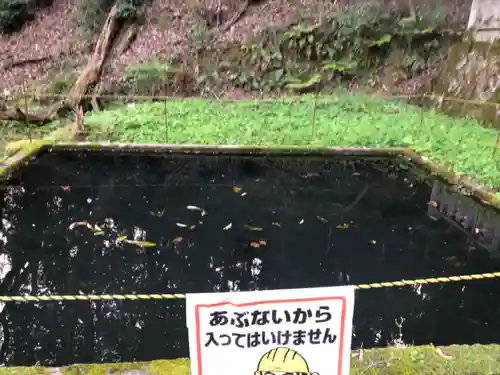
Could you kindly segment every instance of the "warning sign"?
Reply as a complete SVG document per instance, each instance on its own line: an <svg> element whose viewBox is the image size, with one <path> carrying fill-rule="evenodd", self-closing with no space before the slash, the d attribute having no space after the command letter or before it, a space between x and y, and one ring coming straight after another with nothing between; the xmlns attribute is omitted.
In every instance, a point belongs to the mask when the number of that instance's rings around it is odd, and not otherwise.
<svg viewBox="0 0 500 375"><path fill-rule="evenodd" d="M236 374L263 375L301 374L306 375L348 375L349 367L354 297L354 287L328 287L307 289L243 292L195 294L186 294L187 317L192 375L232 375Z"/></svg>

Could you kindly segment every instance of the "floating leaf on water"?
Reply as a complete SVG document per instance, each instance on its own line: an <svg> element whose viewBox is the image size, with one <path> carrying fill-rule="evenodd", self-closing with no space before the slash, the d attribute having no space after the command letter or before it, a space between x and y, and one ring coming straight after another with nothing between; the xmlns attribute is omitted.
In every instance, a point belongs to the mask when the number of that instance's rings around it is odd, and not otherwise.
<svg viewBox="0 0 500 375"><path fill-rule="evenodd" d="M247 194L247 192L244 192L240 195L242 196L246 196Z"/></svg>
<svg viewBox="0 0 500 375"><path fill-rule="evenodd" d="M324 223L328 223L328 220L320 216L317 216L317 219L320 221Z"/></svg>
<svg viewBox="0 0 500 375"><path fill-rule="evenodd" d="M164 215L165 211L166 210L160 210L156 211L150 211L150 213L152 216L161 217Z"/></svg>
<svg viewBox="0 0 500 375"><path fill-rule="evenodd" d="M71 191L71 187L69 186L61 186L61 189L64 191Z"/></svg>
<svg viewBox="0 0 500 375"><path fill-rule="evenodd" d="M176 226L183 228L189 227L188 226L188 225L181 223L176 223Z"/></svg>
<svg viewBox="0 0 500 375"><path fill-rule="evenodd" d="M264 240L260 240L258 241L254 241L250 242L250 246L254 248L258 248L262 246L266 246L267 244L268 243Z"/></svg>
<svg viewBox="0 0 500 375"><path fill-rule="evenodd" d="M93 230L93 227L86 221L78 221L70 224L69 229L70 230L72 230L76 228L77 227L84 226L92 230Z"/></svg>
<svg viewBox="0 0 500 375"><path fill-rule="evenodd" d="M188 228L191 230L194 230L196 227L196 225L192 225Z"/></svg>
<svg viewBox="0 0 500 375"><path fill-rule="evenodd" d="M173 242L175 244L177 244L183 241L184 238L180 236L175 238L174 237Z"/></svg>
<svg viewBox="0 0 500 375"><path fill-rule="evenodd" d="M94 232L94 236L97 236L104 235L104 231L96 231L98 232Z"/></svg>
<svg viewBox="0 0 500 375"><path fill-rule="evenodd" d="M200 211L202 216L205 216L206 215L206 211L199 207L191 205L188 205L187 208L189 210Z"/></svg>
<svg viewBox="0 0 500 375"><path fill-rule="evenodd" d="M263 228L250 226L246 225L245 224L245 228L252 231L263 231Z"/></svg>
<svg viewBox="0 0 500 375"><path fill-rule="evenodd" d="M121 242L126 240L127 238L127 237L123 235L118 237L117 236L116 242Z"/></svg>
<svg viewBox="0 0 500 375"><path fill-rule="evenodd" d="M126 240L127 243L136 245L142 247L152 247L156 246L156 243L151 242L147 241L140 241L130 240Z"/></svg>
<svg viewBox="0 0 500 375"><path fill-rule="evenodd" d="M98 231L103 231L103 229L99 226L96 224L94 224L94 229Z"/></svg>
<svg viewBox="0 0 500 375"><path fill-rule="evenodd" d="M234 186L233 189L234 193L235 191L236 193L241 191L242 189L240 187Z"/></svg>
<svg viewBox="0 0 500 375"><path fill-rule="evenodd" d="M280 223L276 222L273 222L272 225L277 227L281 227Z"/></svg>
<svg viewBox="0 0 500 375"><path fill-rule="evenodd" d="M299 225L303 224L305 221L306 220L302 219L299 221Z"/></svg>
<svg viewBox="0 0 500 375"><path fill-rule="evenodd" d="M223 230L227 230L226 231L232 228L232 222L230 223L223 228Z"/></svg>
<svg viewBox="0 0 500 375"><path fill-rule="evenodd" d="M337 225L336 228L339 229L347 229L351 226L347 223L343 223L345 224Z"/></svg>

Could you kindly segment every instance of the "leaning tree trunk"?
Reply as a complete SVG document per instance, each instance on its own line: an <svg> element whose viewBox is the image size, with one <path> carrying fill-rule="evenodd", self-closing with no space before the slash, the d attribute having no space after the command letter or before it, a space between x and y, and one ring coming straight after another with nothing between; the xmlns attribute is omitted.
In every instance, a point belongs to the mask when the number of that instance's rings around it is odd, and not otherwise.
<svg viewBox="0 0 500 375"><path fill-rule="evenodd" d="M101 76L104 65L108 56L111 51L114 41L120 30L120 23L117 18L117 6L115 4L110 11L103 27L92 56L89 60L86 67L80 75L70 91L66 104L72 108L80 104L84 95L86 95L89 87L98 84Z"/></svg>

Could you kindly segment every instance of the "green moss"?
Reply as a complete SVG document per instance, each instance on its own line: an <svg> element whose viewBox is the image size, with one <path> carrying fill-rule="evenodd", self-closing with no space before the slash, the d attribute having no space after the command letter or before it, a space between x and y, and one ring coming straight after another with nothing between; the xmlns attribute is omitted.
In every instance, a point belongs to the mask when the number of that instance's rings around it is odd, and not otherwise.
<svg viewBox="0 0 500 375"><path fill-rule="evenodd" d="M27 139L31 138L35 140L45 138L57 128L57 124L52 124L44 126L31 127L27 127L23 124L14 122L0 122L0 160L8 155L13 153L10 145L17 142L26 142ZM18 151L18 148L13 151Z"/></svg>
<svg viewBox="0 0 500 375"><path fill-rule="evenodd" d="M182 358L171 361L152 361L151 366L150 373L157 375L182 375L190 373L190 364L188 358Z"/></svg>
<svg viewBox="0 0 500 375"><path fill-rule="evenodd" d="M108 373L117 374L121 374L128 371L139 371L143 373L150 373L151 364L147 362L133 362L131 363L119 363L99 365L93 365L77 364L61 368L60 371L63 375L91 375L110 374Z"/></svg>
<svg viewBox="0 0 500 375"><path fill-rule="evenodd" d="M500 345L464 345L462 346L452 346L439 348L446 357L441 356L435 347L429 346L398 348L393 347L367 350L363 350L360 357L360 351L353 351L352 356L350 374L355 375L489 375L498 374L500 359ZM73 365L60 368L59 372L65 375L94 375L125 374L129 371L142 374L169 375L186 375L190 374L189 359L183 358L174 360L158 360L150 362L144 362L108 364ZM50 374L52 369L40 367L13 367L0 369L0 375L27 375Z"/></svg>
<svg viewBox="0 0 500 375"><path fill-rule="evenodd" d="M9 171L16 168L19 164L24 163L28 159L34 155L43 148L51 145L54 143L52 141L44 140L36 139L38 140L22 140L10 143L10 148L8 145L9 154L15 154L14 156L1 162L0 167L0 178L3 179L8 177Z"/></svg>
<svg viewBox="0 0 500 375"><path fill-rule="evenodd" d="M49 369L42 367L36 366L32 366L34 367L18 367L0 368L0 375L47 375L50 373Z"/></svg>
<svg viewBox="0 0 500 375"><path fill-rule="evenodd" d="M351 365L351 374L358 375L432 375L436 374L457 375L468 375L497 374L500 360L500 345L477 345L465 346L451 346L442 348L443 353L452 358L447 359L437 353L436 348L431 346L411 347L403 349L391 348L368 350L363 353L363 359L353 358Z"/></svg>

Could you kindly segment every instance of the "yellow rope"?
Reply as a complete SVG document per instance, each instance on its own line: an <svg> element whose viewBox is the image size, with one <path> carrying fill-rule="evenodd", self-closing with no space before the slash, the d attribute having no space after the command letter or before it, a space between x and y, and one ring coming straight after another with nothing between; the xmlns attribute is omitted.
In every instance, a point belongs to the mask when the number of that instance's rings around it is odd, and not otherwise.
<svg viewBox="0 0 500 375"><path fill-rule="evenodd" d="M0 302L37 302L60 301L99 301L122 300L161 300L184 299L186 294L116 294L86 295L59 295L37 296L0 296ZM500 272L494 272L490 273L474 274L456 276L406 280L366 284L360 284L354 287L357 289L376 289L392 287L399 287L415 285L423 285L445 283L500 278Z"/></svg>
<svg viewBox="0 0 500 375"><path fill-rule="evenodd" d="M373 289L391 287L398 287L414 285L422 285L444 283L478 280L498 278L500 277L500 272L493 272L491 273L474 274L457 276L441 277L420 279L408 280L402 280L398 281L377 283L365 284L356 285L356 289Z"/></svg>

